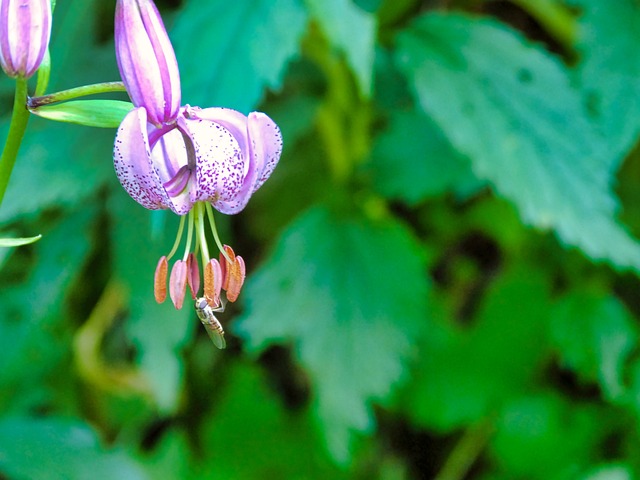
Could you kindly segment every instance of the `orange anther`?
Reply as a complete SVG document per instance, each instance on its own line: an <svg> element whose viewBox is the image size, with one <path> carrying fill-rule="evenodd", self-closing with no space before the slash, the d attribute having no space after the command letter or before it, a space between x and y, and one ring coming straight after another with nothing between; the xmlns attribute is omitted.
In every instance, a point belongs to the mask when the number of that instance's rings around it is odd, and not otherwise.
<svg viewBox="0 0 640 480"><path fill-rule="evenodd" d="M154 294L155 298L158 303L162 303L165 301L167 292L166 285L168 266L166 256L162 256L159 261L156 268L154 276Z"/></svg>

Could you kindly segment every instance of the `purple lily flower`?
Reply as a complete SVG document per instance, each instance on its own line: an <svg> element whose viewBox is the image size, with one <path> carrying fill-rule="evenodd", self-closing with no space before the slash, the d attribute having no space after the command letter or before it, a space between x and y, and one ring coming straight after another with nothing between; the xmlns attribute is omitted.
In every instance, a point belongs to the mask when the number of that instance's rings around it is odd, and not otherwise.
<svg viewBox="0 0 640 480"><path fill-rule="evenodd" d="M240 212L246 205L249 199L269 177L278 162L282 147L281 134L276 124L264 113L253 112L246 116L234 110L222 108L201 109L187 106L180 110L176 127L166 132L148 124L145 108L138 108L129 113L120 126L116 138L114 153L115 169L120 182L132 198L148 209L170 209L181 216L190 211L196 202L208 202L221 213L232 214Z"/></svg>
<svg viewBox="0 0 640 480"><path fill-rule="evenodd" d="M51 30L52 17L50 0L0 0L0 64L7 75L14 78L19 77L28 78L32 76L40 66L48 47Z"/></svg>
<svg viewBox="0 0 640 480"><path fill-rule="evenodd" d="M220 292L225 289L228 302L236 300L245 279L245 260L218 239L212 208L226 214L238 214L246 205L250 198L268 178L279 160L282 148L281 133L276 124L264 113L254 111L247 116L231 109L217 108L180 107L180 83L176 59L158 11L151 0L117 0L115 30L116 51L120 72L128 92L136 108L127 114L118 130L114 147L114 165L118 179L132 198L147 209L169 209L182 217L179 231L173 249L157 263L154 281L154 294L158 302L165 301L168 260L176 253L186 222L188 231L184 256L175 262L169 277L170 296L176 308L182 307L187 285L193 298L197 298L200 284L199 267L190 246L195 242L195 251L200 251L204 273L204 297L210 306L216 308L221 306ZM205 232L205 217L207 218L220 253L219 261L210 257Z"/></svg>
<svg viewBox="0 0 640 480"><path fill-rule="evenodd" d="M135 107L144 107L147 112L147 120L158 127L175 121L180 107L181 96L179 71L176 57L160 15L152 0L118 0L116 5L115 22L115 42L117 62L125 86Z"/></svg>

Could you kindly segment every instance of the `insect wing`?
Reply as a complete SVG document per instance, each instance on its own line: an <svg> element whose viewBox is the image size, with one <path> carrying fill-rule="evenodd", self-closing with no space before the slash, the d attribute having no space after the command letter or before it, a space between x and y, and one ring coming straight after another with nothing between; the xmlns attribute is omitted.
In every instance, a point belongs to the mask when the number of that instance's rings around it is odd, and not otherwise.
<svg viewBox="0 0 640 480"><path fill-rule="evenodd" d="M226 346L226 342L224 338L224 331L222 325L215 316L213 312L224 311L224 304L222 304L218 307L214 308L208 305L205 298L198 298L195 302L195 309L197 315L215 346L220 349L224 349Z"/></svg>
<svg viewBox="0 0 640 480"><path fill-rule="evenodd" d="M198 315L209 336L216 347L223 350L226 346L226 342L224 338L224 331L221 324L213 314L210 310L205 317Z"/></svg>

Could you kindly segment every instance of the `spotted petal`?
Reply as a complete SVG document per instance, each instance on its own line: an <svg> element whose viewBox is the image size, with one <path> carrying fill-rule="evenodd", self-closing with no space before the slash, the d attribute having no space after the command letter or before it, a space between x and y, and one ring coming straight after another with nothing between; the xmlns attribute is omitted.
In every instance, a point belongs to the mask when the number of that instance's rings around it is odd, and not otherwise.
<svg viewBox="0 0 640 480"><path fill-rule="evenodd" d="M114 166L121 184L133 199L148 209L159 209L168 208L180 215L187 213L192 207L188 186L194 182L185 181L186 187L180 191L176 186L180 178L176 179L176 175L183 175L181 168L186 162L184 139L175 129L163 134L151 152L149 142L149 135L156 134L157 129L147 122L147 111L141 107L131 111L125 118L118 129L114 147ZM171 195L167 192L167 188L171 191Z"/></svg>
<svg viewBox="0 0 640 480"><path fill-rule="evenodd" d="M199 164L211 165L215 182L207 182L207 176L198 179L199 189L209 197L200 195L199 199L211 201L215 208L224 214L234 214L240 212L247 204L251 196L270 175L279 159L282 147L282 141L279 129L267 115L259 112L253 112L247 117L234 110L222 108L193 109L190 125L197 123L197 127L190 128L193 133L194 143L199 144L198 153ZM223 154L220 149L226 141L229 146ZM218 130L218 135L207 134L207 130ZM215 166L219 162L212 159L222 159L221 169ZM230 145L237 146L239 153L233 150ZM211 195L211 185L215 188L215 195ZM208 188L200 184L209 183Z"/></svg>
<svg viewBox="0 0 640 480"><path fill-rule="evenodd" d="M234 123L230 122L229 128L221 123L200 117L200 113L212 109L198 110L198 116L193 115L185 122L192 138L196 156L196 190L193 194L192 201L205 201L212 202L213 206L224 213L237 213L246 205L246 201L236 211L219 209L217 205L235 202L242 188L248 167L247 143L246 138ZM232 118L239 113L230 110Z"/></svg>
<svg viewBox="0 0 640 480"><path fill-rule="evenodd" d="M282 138L280 130L273 120L265 114L260 112L251 112L248 117L248 122L249 138L251 142L253 151L253 160L257 174L257 179L253 184L252 194L267 180L275 168L279 160L282 150Z"/></svg>
<svg viewBox="0 0 640 480"><path fill-rule="evenodd" d="M157 172L153 164L149 145L147 127L147 114L145 109L141 107L131 111L125 118L118 129L114 146L114 166L118 179L127 192L133 199L146 208L155 209L170 208L171 204Z"/></svg>

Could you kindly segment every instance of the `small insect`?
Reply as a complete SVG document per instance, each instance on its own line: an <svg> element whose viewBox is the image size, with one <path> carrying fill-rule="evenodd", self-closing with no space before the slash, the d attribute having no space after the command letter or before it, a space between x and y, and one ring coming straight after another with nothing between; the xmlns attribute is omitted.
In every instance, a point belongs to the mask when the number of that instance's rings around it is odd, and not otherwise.
<svg viewBox="0 0 640 480"><path fill-rule="evenodd" d="M226 306L221 302L220 306L214 308L209 305L204 297L200 297L195 300L195 309L197 315L215 346L220 349L223 349L227 346L224 338L224 331L222 326L218 319L215 317L214 312L223 312Z"/></svg>

